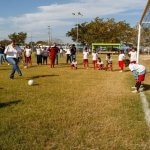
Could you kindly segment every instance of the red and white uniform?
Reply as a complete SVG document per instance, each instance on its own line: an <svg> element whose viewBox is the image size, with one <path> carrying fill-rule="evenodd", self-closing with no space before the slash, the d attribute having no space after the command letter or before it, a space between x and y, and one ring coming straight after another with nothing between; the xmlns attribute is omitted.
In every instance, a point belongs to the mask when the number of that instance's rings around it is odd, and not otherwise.
<svg viewBox="0 0 150 150"><path fill-rule="evenodd" d="M32 53L32 50L27 48L24 50L25 54L26 57L30 57Z"/></svg>
<svg viewBox="0 0 150 150"><path fill-rule="evenodd" d="M77 61L72 61L71 66L72 68L77 69Z"/></svg>
<svg viewBox="0 0 150 150"><path fill-rule="evenodd" d="M118 61L119 66L121 69L122 71L124 67L124 63L125 55L123 54L119 54Z"/></svg>
<svg viewBox="0 0 150 150"><path fill-rule="evenodd" d="M103 69L104 68L104 64L103 61L99 62L98 60L97 63L97 68L99 69Z"/></svg>
<svg viewBox="0 0 150 150"><path fill-rule="evenodd" d="M94 68L95 70L96 68L96 66L98 54L96 53L92 53L92 57Z"/></svg>
<svg viewBox="0 0 150 150"><path fill-rule="evenodd" d="M25 57L25 62L27 63L31 63L31 58L32 50L28 48L27 47L24 51Z"/></svg>
<svg viewBox="0 0 150 150"><path fill-rule="evenodd" d="M137 52L135 51L131 51L129 52L130 58L130 62L132 63L136 63L137 57Z"/></svg>
<svg viewBox="0 0 150 150"><path fill-rule="evenodd" d="M107 55L106 58L106 64L107 62L106 66L106 70L108 70L110 67L111 71L113 70L112 65L112 57L110 55L110 59Z"/></svg>
<svg viewBox="0 0 150 150"><path fill-rule="evenodd" d="M135 71L136 71L136 72L138 75L138 81L140 82L144 81L146 72L146 70L145 66L139 64L135 64L131 63L129 66L129 68L132 72Z"/></svg>
<svg viewBox="0 0 150 150"><path fill-rule="evenodd" d="M92 53L92 60L95 61L97 60L98 54L96 53Z"/></svg>
<svg viewBox="0 0 150 150"><path fill-rule="evenodd" d="M89 52L84 51L83 54L83 60L84 62L88 62L88 58Z"/></svg>

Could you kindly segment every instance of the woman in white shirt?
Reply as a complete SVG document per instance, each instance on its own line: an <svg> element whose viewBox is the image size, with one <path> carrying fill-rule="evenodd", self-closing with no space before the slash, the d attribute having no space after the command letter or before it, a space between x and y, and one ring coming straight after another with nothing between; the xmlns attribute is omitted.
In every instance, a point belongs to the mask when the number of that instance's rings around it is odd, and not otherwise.
<svg viewBox="0 0 150 150"><path fill-rule="evenodd" d="M38 66L40 63L42 66L42 51L40 46L39 45L36 49L37 61Z"/></svg>
<svg viewBox="0 0 150 150"><path fill-rule="evenodd" d="M69 46L67 46L66 51L66 55L67 57L66 61L67 65L69 60L71 64L71 51Z"/></svg>
<svg viewBox="0 0 150 150"><path fill-rule="evenodd" d="M21 55L21 48L20 50L19 46L17 46L15 41L11 41L13 42L5 48L5 52L4 53L6 54L6 58L8 62L8 63L12 65L12 71L10 75L10 79L13 80L14 79L14 75L17 70L19 76L23 76L22 75L21 71L18 65L19 60L18 62L18 56Z"/></svg>

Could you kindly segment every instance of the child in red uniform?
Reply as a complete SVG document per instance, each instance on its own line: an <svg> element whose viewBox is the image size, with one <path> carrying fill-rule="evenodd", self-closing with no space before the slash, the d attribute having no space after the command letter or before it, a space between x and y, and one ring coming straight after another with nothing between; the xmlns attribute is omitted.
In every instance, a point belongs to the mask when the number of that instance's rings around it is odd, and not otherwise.
<svg viewBox="0 0 150 150"><path fill-rule="evenodd" d="M138 64L134 64L134 62L132 63L130 63L130 60L125 60L125 65L126 67L129 66L129 68L132 72L134 77L135 77L136 81L135 87L132 87L136 89L133 91L132 92L132 93L136 93L143 90L144 89L139 88L141 87L141 83L143 82L145 78L146 70L145 66Z"/></svg>
<svg viewBox="0 0 150 150"><path fill-rule="evenodd" d="M85 50L83 52L83 60L84 68L87 68L88 70L88 57L89 53L86 47Z"/></svg>
<svg viewBox="0 0 150 150"><path fill-rule="evenodd" d="M75 58L73 58L73 60L71 64L71 68L76 70L77 68L77 62Z"/></svg>
<svg viewBox="0 0 150 150"><path fill-rule="evenodd" d="M107 54L106 59L106 72L110 67L111 71L113 70L112 67L112 58L110 54L111 53Z"/></svg>
<svg viewBox="0 0 150 150"><path fill-rule="evenodd" d="M93 50L92 57L94 68L95 70L96 68L96 66L98 54L97 55L96 50Z"/></svg>
<svg viewBox="0 0 150 150"><path fill-rule="evenodd" d="M102 62L100 57L98 57L97 66L98 70L100 70L104 69L104 65L103 60Z"/></svg>
<svg viewBox="0 0 150 150"><path fill-rule="evenodd" d="M124 63L125 55L122 50L119 51L118 62L119 66L121 70L119 71L122 72L123 72L124 67Z"/></svg>

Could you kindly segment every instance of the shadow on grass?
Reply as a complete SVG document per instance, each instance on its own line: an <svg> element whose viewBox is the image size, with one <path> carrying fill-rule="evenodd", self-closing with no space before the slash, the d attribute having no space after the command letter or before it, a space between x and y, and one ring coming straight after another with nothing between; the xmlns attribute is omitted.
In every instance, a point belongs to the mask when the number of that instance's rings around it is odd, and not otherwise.
<svg viewBox="0 0 150 150"><path fill-rule="evenodd" d="M15 105L21 102L21 100L17 100L13 101L4 103L0 103L0 108L7 107L8 106Z"/></svg>
<svg viewBox="0 0 150 150"><path fill-rule="evenodd" d="M31 79L35 79L48 77L53 77L58 76L60 75L38 75L36 76L28 77L27 80Z"/></svg>
<svg viewBox="0 0 150 150"><path fill-rule="evenodd" d="M145 91L149 91L150 89L150 85L146 84L143 84L144 90Z"/></svg>
<svg viewBox="0 0 150 150"><path fill-rule="evenodd" d="M11 70L11 67L10 69L8 68L1 68L0 70L5 70L3 71L7 70Z"/></svg>

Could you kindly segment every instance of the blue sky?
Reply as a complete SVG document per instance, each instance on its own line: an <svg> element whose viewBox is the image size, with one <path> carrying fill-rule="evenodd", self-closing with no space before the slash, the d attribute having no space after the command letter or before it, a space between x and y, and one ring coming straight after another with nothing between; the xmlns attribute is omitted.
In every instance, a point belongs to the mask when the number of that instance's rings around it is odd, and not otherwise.
<svg viewBox="0 0 150 150"><path fill-rule="evenodd" d="M79 17L79 23L92 20L96 17L108 18L112 17L116 19L117 21L124 20L129 23L133 26L135 26L139 20L142 14L144 8L146 4L147 0L89 0L34 0L1 0L0 5L0 40L7 38L8 34L15 32L19 32L23 31L28 33L28 41L30 41L30 36L32 35L34 41L41 40L48 40L48 30L47 28L50 24L51 28L52 38L59 38L66 42L71 42L71 40L65 36L66 32L72 28L76 24L77 20L77 16L73 16L72 13L73 11L75 13L80 12L84 15Z"/></svg>

